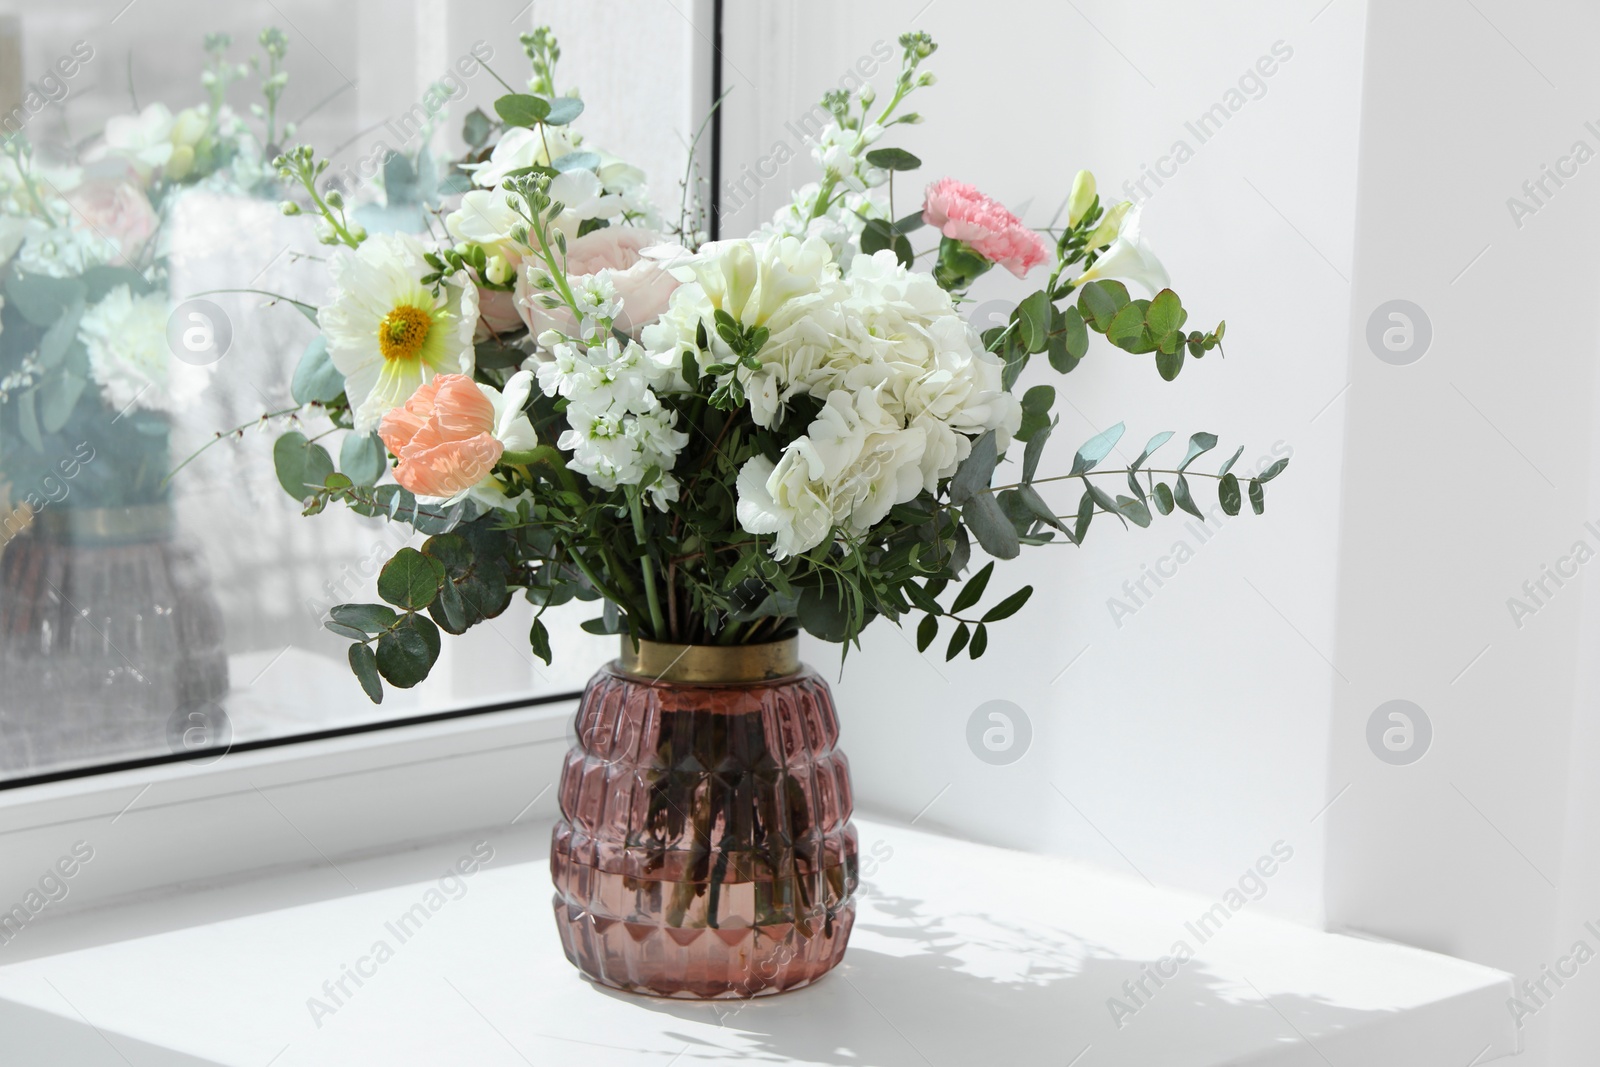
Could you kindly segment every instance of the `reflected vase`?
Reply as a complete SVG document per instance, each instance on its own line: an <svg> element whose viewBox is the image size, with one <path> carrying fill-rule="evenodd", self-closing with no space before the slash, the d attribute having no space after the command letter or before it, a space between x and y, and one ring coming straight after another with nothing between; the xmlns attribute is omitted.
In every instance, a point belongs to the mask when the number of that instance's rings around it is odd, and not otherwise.
<svg viewBox="0 0 1600 1067"><path fill-rule="evenodd" d="M554 830L551 856L555 915L566 956L586 977L605 986L655 996L708 999L752 997L795 989L816 981L842 959L852 927L859 865L847 760L837 748L838 725L828 684L798 661L798 639L745 647L683 646L623 639L623 656L600 670L585 690L575 721L577 737L560 775L560 818Z"/></svg>
<svg viewBox="0 0 1600 1067"><path fill-rule="evenodd" d="M0 553L0 770L38 770L94 759L136 758L188 750L188 734L199 728L217 736L227 721L220 703L230 686L221 612L200 554L177 535L170 504L106 508L46 507Z"/></svg>

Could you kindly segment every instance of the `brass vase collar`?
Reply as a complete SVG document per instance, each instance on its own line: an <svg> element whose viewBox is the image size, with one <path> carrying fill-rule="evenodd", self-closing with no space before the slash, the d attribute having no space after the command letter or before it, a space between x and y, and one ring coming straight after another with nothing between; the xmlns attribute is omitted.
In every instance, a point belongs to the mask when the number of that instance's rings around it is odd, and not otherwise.
<svg viewBox="0 0 1600 1067"><path fill-rule="evenodd" d="M616 667L624 674L653 681L672 683L740 684L778 679L798 673L800 668L798 637L762 644L737 646L688 645L633 639L625 634L621 639L621 655Z"/></svg>

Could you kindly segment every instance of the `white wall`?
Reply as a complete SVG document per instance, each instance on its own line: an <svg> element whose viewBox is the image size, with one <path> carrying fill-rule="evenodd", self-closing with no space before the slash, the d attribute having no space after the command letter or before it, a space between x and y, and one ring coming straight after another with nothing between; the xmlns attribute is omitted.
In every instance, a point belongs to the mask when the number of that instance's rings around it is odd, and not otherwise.
<svg viewBox="0 0 1600 1067"><path fill-rule="evenodd" d="M1599 799L1593 789L1595 661L1594 568L1531 601L1521 589L1581 541L1600 547L1584 524L1600 516L1594 461L1596 230L1600 185L1592 163L1533 203L1521 187L1584 141L1593 154L1600 140L1591 128L1600 81L1584 46L1600 33L1600 10L1578 3L1505 4L1410 0L1373 4L1369 33L1351 336L1351 375L1336 661L1349 681L1336 686L1331 785L1354 784L1329 815L1328 896L1329 919L1537 977L1581 940L1600 948L1583 923L1599 918L1593 836ZM1582 970L1524 1025L1529 1063L1592 1064L1600 977ZM1423 707L1435 729L1431 752L1412 766L1390 767L1372 759L1362 735L1377 704L1397 697ZM1377 360L1361 335L1374 307L1400 297L1420 305L1432 323L1433 343L1420 362L1395 367ZM1514 196L1539 209L1517 221L1507 200ZM1538 610L1517 620L1507 602L1514 596Z"/></svg>
<svg viewBox="0 0 1600 1067"><path fill-rule="evenodd" d="M1228 520L1203 544L1177 520L1130 533L1097 524L1085 548L1045 547L998 569L994 595L1033 582L1037 596L1021 615L996 629L989 654L976 664L916 653L909 635L879 623L847 665L837 692L861 803L968 836L1070 854L1214 896L1279 838L1297 850L1260 907L1315 922L1321 917L1322 825L1311 821L1326 804L1336 542L1350 270L1364 6L1354 0L1320 4L988 3L977 26L971 5L912 1L877 4L730 5L724 175L737 182L743 162L771 158L785 128L878 42L913 26L930 31L942 46L929 63L941 81L915 98L926 123L890 140L922 156L926 167L897 191L897 209L920 202L921 185L947 174L970 181L1046 226L1078 167L1092 167L1110 192L1186 140L1194 153L1147 203L1147 226L1196 320L1228 319L1227 357L1189 365L1175 384L1162 383L1149 361L1100 346L1067 381L1038 366L1022 383L1055 382L1062 424L1045 467L1065 469L1075 444L1121 418L1128 421L1127 460L1158 430L1218 431L1252 471L1286 443L1295 460L1269 494L1267 516ZM1033 723L1032 749L1018 763L997 767L978 761L966 745L967 718L988 699L1014 701ZM1225 96L1275 43L1293 53L1204 144L1184 126ZM1118 627L1106 603L1184 539L1195 557ZM804 153L723 230L741 233L813 173ZM990 275L979 300L1024 294L1020 283ZM837 649L814 644L808 657L836 675ZM897 59L876 81L888 85Z"/></svg>

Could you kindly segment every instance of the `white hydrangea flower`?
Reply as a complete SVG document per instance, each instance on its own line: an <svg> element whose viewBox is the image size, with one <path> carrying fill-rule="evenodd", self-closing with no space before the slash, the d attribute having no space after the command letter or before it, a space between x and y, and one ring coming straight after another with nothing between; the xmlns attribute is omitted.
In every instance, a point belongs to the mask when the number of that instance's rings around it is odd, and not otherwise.
<svg viewBox="0 0 1600 1067"><path fill-rule="evenodd" d="M827 540L837 526L847 536L860 536L886 517L892 506L912 500L924 490L920 463L926 444L926 431L920 427L907 427L881 406L875 389L856 392L834 391L805 434L788 444L778 464L759 456L748 460L739 474L737 515L741 526L749 532L775 534L774 557L780 559L806 552Z"/></svg>

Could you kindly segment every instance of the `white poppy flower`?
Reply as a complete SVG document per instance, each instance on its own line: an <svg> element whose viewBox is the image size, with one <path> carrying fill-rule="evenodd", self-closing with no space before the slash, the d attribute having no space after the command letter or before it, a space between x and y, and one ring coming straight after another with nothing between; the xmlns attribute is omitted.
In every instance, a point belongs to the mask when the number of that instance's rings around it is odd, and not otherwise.
<svg viewBox="0 0 1600 1067"><path fill-rule="evenodd" d="M437 295L419 280L433 269L424 261L424 245L407 234L370 236L358 249L338 249L330 267L335 287L317 316L333 363L344 376L357 431L373 429L386 412L403 404L420 385L441 373L472 374L474 366L473 336L479 314L476 287L459 279L442 284Z"/></svg>

